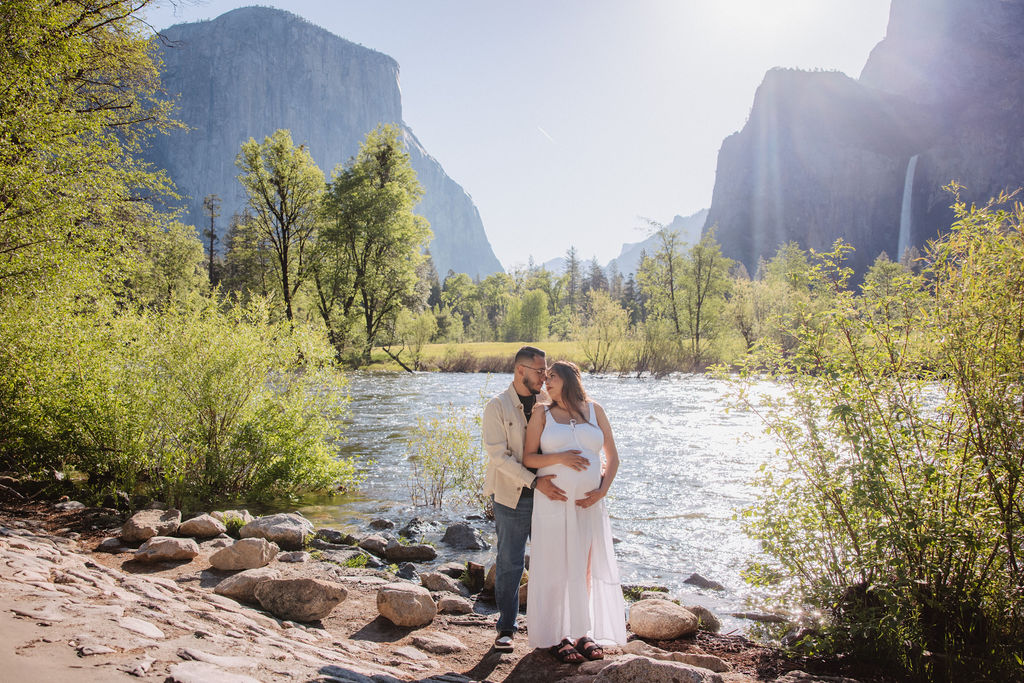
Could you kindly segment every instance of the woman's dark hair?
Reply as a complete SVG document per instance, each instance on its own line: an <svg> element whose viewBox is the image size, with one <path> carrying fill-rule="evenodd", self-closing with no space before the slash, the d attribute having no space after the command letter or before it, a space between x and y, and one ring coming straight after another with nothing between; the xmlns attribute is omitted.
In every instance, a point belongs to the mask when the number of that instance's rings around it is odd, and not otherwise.
<svg viewBox="0 0 1024 683"><path fill-rule="evenodd" d="M579 415L583 421L588 423L589 410L585 410L588 399L587 395L582 385L581 373L577 365L569 361L560 360L550 365L550 371L555 372L563 381L560 400L555 403L567 411L571 418L574 413Z"/></svg>

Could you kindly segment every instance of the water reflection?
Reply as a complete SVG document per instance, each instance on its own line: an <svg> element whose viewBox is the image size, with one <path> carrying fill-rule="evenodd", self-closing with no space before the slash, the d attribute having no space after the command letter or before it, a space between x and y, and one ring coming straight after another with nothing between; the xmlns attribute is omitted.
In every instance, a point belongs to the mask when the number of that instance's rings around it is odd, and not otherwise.
<svg viewBox="0 0 1024 683"><path fill-rule="evenodd" d="M774 456L775 445L762 435L758 418L743 411L727 411L723 402L724 383L704 376L682 376L660 380L585 377L588 393L604 406L614 429L622 465L609 495L609 511L624 583L659 583L721 612L740 608L751 592L740 576L745 564L759 552L756 544L744 535L734 513L754 501L755 491L749 484L761 464ZM302 512L318 524L356 530L380 515L402 522L413 516L432 517L430 508L413 508L409 503L408 479L411 471L406 458L406 441L419 417L433 416L440 407L453 406L481 410L484 399L508 387L511 375L443 374L381 374L357 373L350 375L351 407L343 452L373 461L361 492L349 496L303 500ZM726 592L700 594L682 581L694 572L725 585ZM494 551L478 553L477 561L492 561ZM459 515L446 513L438 517L456 519Z"/></svg>

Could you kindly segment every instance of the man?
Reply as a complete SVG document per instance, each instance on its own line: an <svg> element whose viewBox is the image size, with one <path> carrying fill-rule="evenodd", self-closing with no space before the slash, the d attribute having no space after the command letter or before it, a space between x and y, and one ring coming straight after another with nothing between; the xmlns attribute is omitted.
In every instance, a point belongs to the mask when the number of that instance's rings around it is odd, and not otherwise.
<svg viewBox="0 0 1024 683"><path fill-rule="evenodd" d="M493 397L484 408L482 427L483 440L489 459L483 494L492 496L497 536L497 551L495 581L495 596L500 615L497 624L498 633L494 645L496 651L512 651L519 606L518 590L523 571L526 543L530 535L534 490L539 491L553 500L566 500L565 492L551 481L554 475L540 476L522 465L526 426L543 386L547 369L545 352L533 346L524 346L517 353L514 360L513 381L507 390Z"/></svg>

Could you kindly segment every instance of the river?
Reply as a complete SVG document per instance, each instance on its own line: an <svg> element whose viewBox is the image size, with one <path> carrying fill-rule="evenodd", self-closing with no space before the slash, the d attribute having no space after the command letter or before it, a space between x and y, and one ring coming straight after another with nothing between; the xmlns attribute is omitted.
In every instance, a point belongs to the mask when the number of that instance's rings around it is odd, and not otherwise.
<svg viewBox="0 0 1024 683"><path fill-rule="evenodd" d="M590 396L604 406L615 434L621 465L607 500L623 583L662 584L686 601L702 604L721 614L746 608L757 596L740 575L750 560L759 556L758 544L744 535L737 513L755 500L757 492L751 483L761 464L775 458L776 445L762 434L761 422L750 412L725 409L725 382L701 375L682 375L663 379L584 376L584 384ZM479 411L485 398L507 388L511 375L420 373L355 373L349 374L350 410L347 418L345 452L374 460L358 493L344 496L303 500L299 510L319 525L362 532L370 519L384 516L401 524L413 517L454 521L459 515L410 505L407 441L418 417L435 416L440 405ZM724 585L725 591L699 590L683 582L693 572ZM493 561L493 550L474 553L460 552L442 559L468 559L488 563ZM744 623L726 619L726 629L744 629ZM484 531L493 542L493 524L479 523Z"/></svg>

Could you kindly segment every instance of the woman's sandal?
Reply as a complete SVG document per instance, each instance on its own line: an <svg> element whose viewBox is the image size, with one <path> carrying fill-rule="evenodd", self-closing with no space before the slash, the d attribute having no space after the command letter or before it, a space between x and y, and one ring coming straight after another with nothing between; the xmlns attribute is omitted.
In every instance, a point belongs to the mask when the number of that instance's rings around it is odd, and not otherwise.
<svg viewBox="0 0 1024 683"><path fill-rule="evenodd" d="M568 638L564 638L558 645L551 647L551 653L563 663L576 664L583 662L585 658L580 652L575 649L572 641Z"/></svg>
<svg viewBox="0 0 1024 683"><path fill-rule="evenodd" d="M604 657L603 649L591 638L587 636L583 636L575 643L574 648L587 659L592 661L597 660L602 660Z"/></svg>

